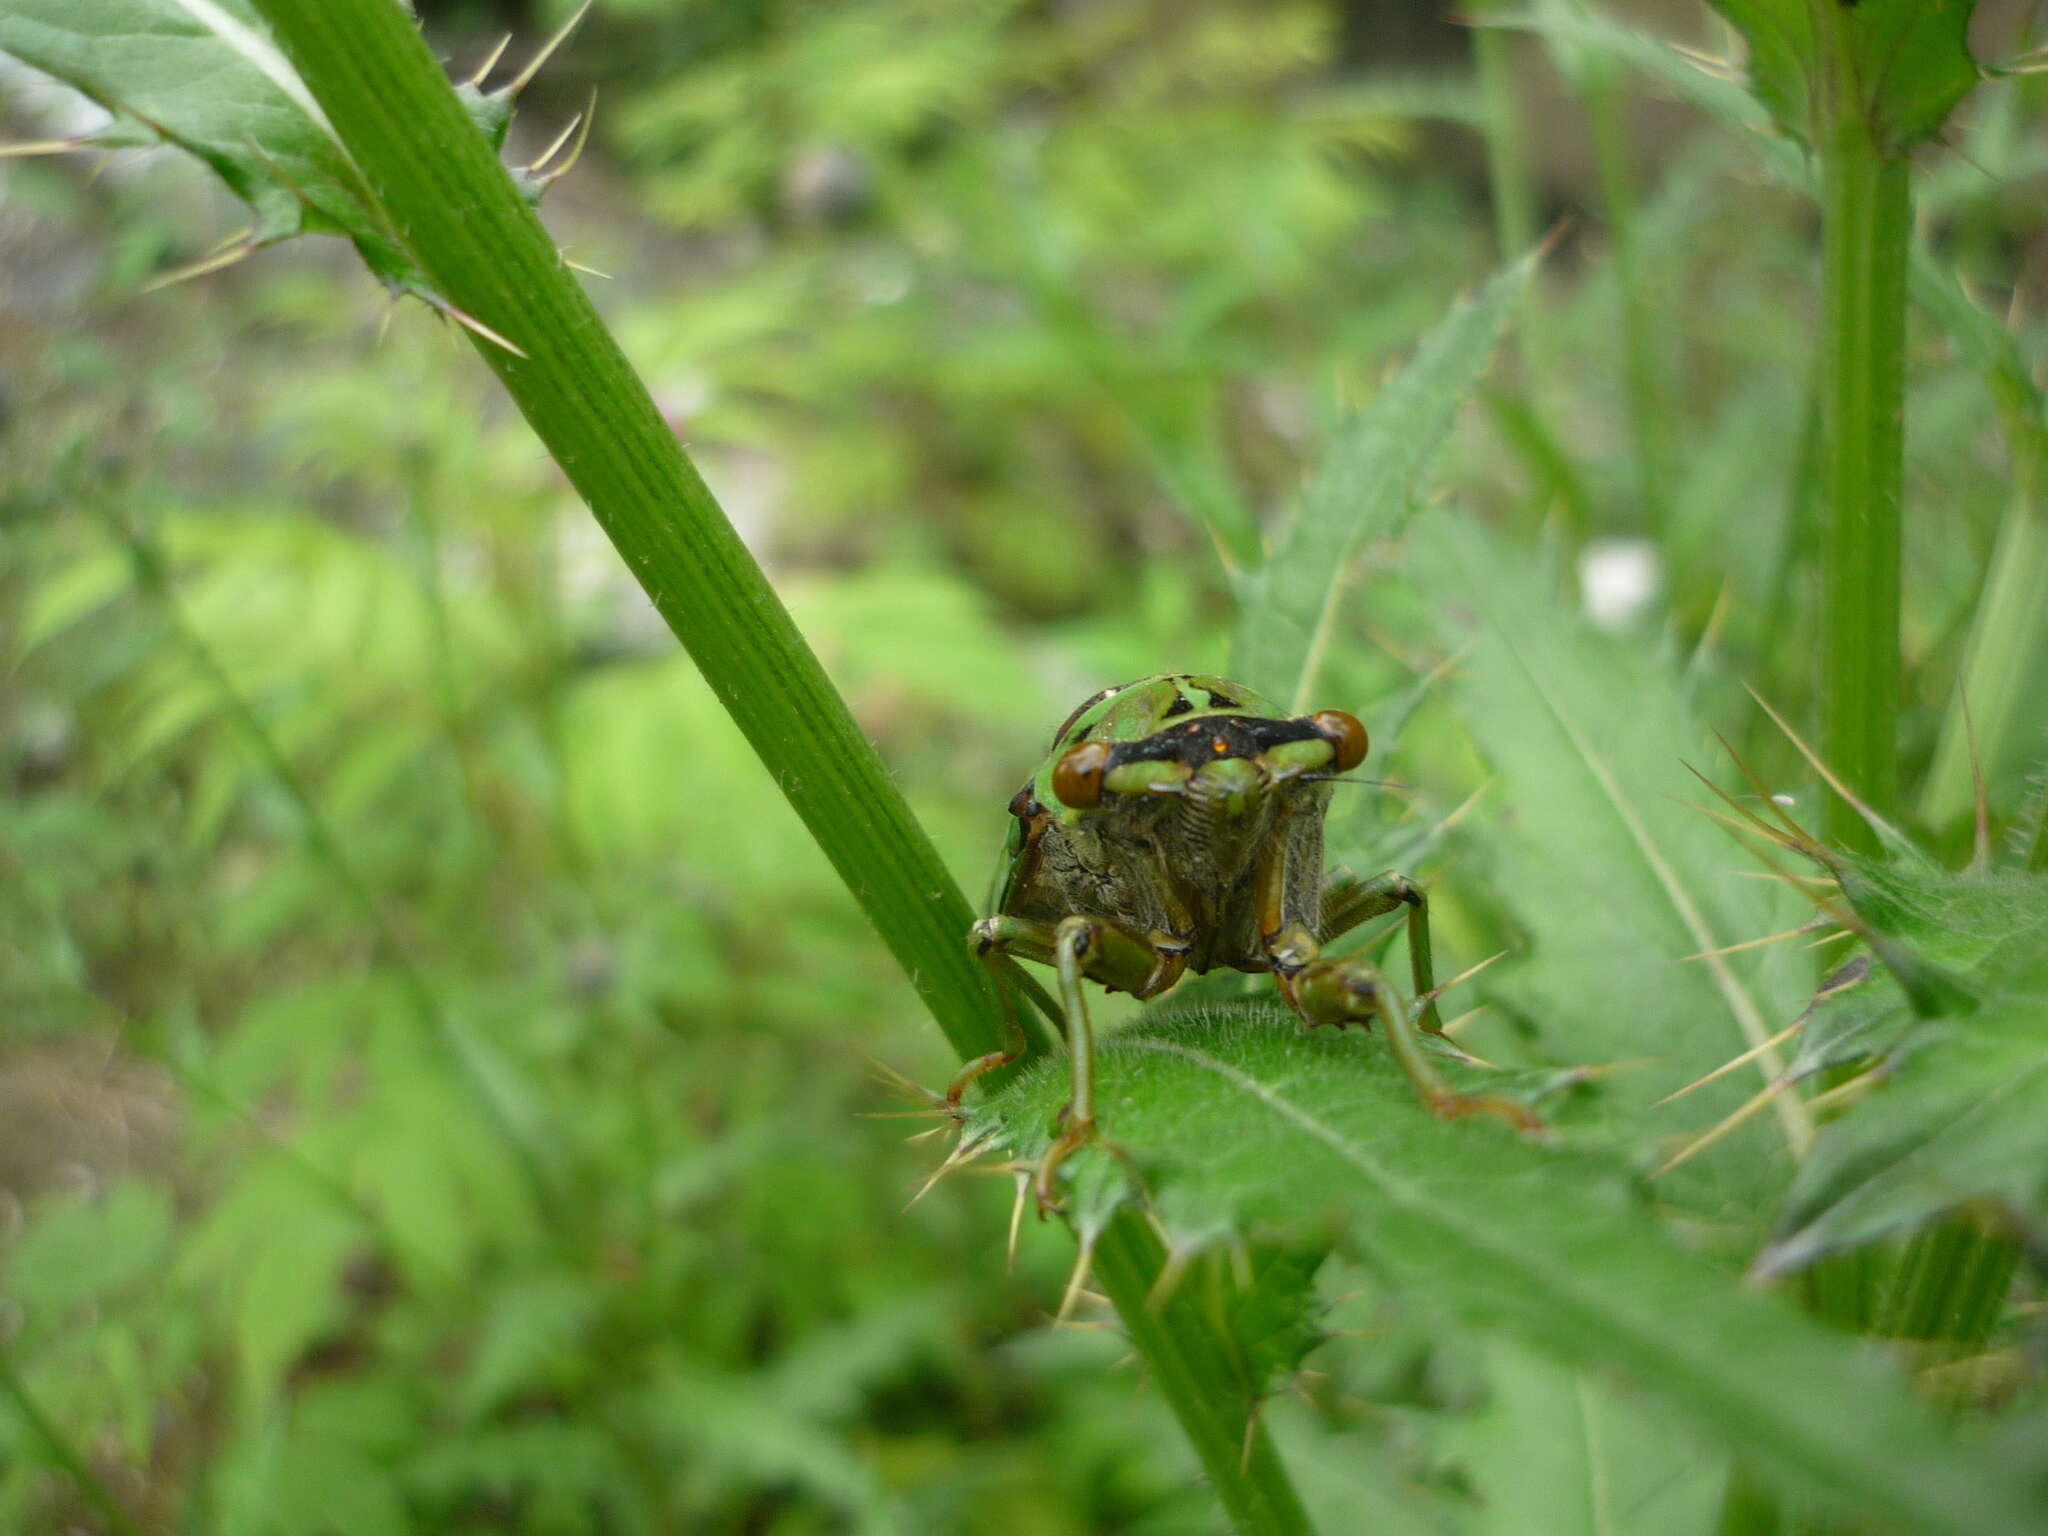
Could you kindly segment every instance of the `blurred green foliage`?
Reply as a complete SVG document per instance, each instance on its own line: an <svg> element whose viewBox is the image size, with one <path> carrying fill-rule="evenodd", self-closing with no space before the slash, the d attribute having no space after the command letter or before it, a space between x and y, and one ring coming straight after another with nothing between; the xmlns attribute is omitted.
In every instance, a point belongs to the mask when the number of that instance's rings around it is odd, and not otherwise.
<svg viewBox="0 0 2048 1536"><path fill-rule="evenodd" d="M956 1179L905 1211L923 1170L870 1059L930 1084L950 1069L910 994L757 763L474 362L416 308L383 325L371 289L331 252L304 247L146 297L144 278L203 254L234 215L158 157L145 175L8 161L0 191L6 473L0 511L0 1342L12 1379L144 1529L242 1532L749 1530L1185 1531L1214 1518L1162 1406L1119 1373L1110 1333L1040 1327L1071 1251L1028 1230L1014 1276L1001 1253L1009 1184ZM1481 105L1467 77L1344 58L1335 8L1141 0L1073 7L925 0L675 7L616 0L562 60L558 102L601 82L595 146L555 205L571 253L618 275L603 295L615 326L964 881L981 889L1007 798L1064 708L1105 681L1224 662L1230 570L1282 514L1335 419L1495 256L1465 128ZM1611 681L1721 723L1774 783L1796 758L1741 700L1740 680L1799 707L1811 698L1811 212L1735 127L1672 109L1656 76L1619 75L1643 183L1627 273L1612 259L1599 193L1562 158L1540 163L1544 202L1582 217L1551 265L1517 360L1500 365L1442 467L1460 508L1498 531L1488 556L1615 633L1556 636L1520 590L1490 618ZM1571 800L1549 738L1510 727L1528 697L1489 660L1449 702L1415 680L1457 651L1491 600L1429 539L1418 556L1376 545L1328 655L1322 697L1416 714L1391 773L1412 789L1335 813L1348 853L1433 874L1448 972L1506 946L1540 956L1465 1039L1507 1062L1622 1057L1640 1011L1554 903ZM1485 1340L1339 1262L1322 1277L1339 1338L1273 1413L1307 1497L1346 1528L1574 1530L1592 1493L1532 1475L1527 1447L1567 1409L1634 1448L1620 1528L1705 1530L1720 1486L1626 1390ZM2012 491L1985 363L1947 327L1916 322L1909 376L1905 781L1929 763ZM2015 355L2034 369L2044 132L2032 85L1974 99L1920 201L1944 265L2018 322ZM107 1527L27 1414L0 1407L0 1525ZM2026 654L2010 661L2022 729L1987 768L1994 832L2023 836L2048 702ZM1625 298L1647 306L1672 483L1644 498L1619 331ZM1726 1214L1702 1244L1734 1251L1760 1231L1761 1130L1694 1186ZM1516 53L1533 135L1578 142L1583 113L1532 43ZM1537 810L1443 821L1495 771ZM1599 609L1617 554L1654 574L1633 606ZM1762 968L1774 1025L1798 1007L1799 966ZM1570 879L1596 886L1623 855L1588 837ZM12 109L33 126L55 93L16 81ZM1663 953L1625 955L1633 993L1654 989ZM1967 816L1922 829L1960 855ZM2023 1372L1985 1390L2034 1402Z"/></svg>

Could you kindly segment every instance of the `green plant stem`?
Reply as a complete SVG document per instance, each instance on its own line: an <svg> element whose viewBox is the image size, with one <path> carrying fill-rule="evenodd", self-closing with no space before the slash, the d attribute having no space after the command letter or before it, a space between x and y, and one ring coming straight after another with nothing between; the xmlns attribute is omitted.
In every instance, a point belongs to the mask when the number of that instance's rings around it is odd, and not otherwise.
<svg viewBox="0 0 2048 1536"><path fill-rule="evenodd" d="M1136 1212L1127 1207L1103 1230L1095 1246L1093 1272L1114 1305L1190 1441L1238 1532L1263 1536L1288 1536L1313 1529L1263 1424L1254 1422L1258 1406L1230 1371L1233 1347L1201 1309L1192 1286L1182 1286L1164 1303L1148 1303L1148 1295L1166 1257L1159 1240Z"/></svg>
<svg viewBox="0 0 2048 1536"><path fill-rule="evenodd" d="M989 976L964 945L973 913L882 764L536 218L469 120L406 14L387 0L258 0L259 7L418 262L447 303L514 343L518 354L479 337L478 347L875 925L956 1050L967 1057L998 1048L1002 1009ZM1112 1231L1099 1261L1125 1324L1199 1452L1226 1509L1264 1521L1246 1529L1297 1532L1308 1528L1276 1455L1260 1433L1248 1464L1214 1455L1217 1426L1235 1415L1238 1394L1223 1395L1212 1378L1214 1342L1177 1308L1150 1314L1143 1303L1145 1253ZM1049 1034L1026 1012L1041 1049Z"/></svg>
<svg viewBox="0 0 2048 1536"><path fill-rule="evenodd" d="M414 556L422 598L427 611L431 676L439 722L463 789L464 837L476 844L488 835L489 820L473 736L461 697L443 573L443 553L436 488L429 473L410 465L406 497Z"/></svg>
<svg viewBox="0 0 2048 1536"><path fill-rule="evenodd" d="M1910 228L1909 164L1905 156L1882 143L1858 90L1846 10L1831 0L1814 0L1812 10L1820 54L1813 138L1821 163L1823 247L1821 353L1823 529L1822 533L1821 750L1836 773L1878 814L1892 814L1897 798L1896 747L1900 661L1900 527L1905 310ZM1851 808L1837 798L1830 801L1829 833L1848 847L1875 852L1876 837Z"/></svg>
<svg viewBox="0 0 2048 1536"><path fill-rule="evenodd" d="M1967 1213L1957 1213L1920 1230L1908 1245L1878 1331L1890 1337L1972 1345L1987 1339L2000 1318L2020 1253L2014 1240L1986 1227Z"/></svg>
<svg viewBox="0 0 2048 1536"><path fill-rule="evenodd" d="M1514 345L1520 378L1512 386L1484 385L1481 396L1511 445L1523 459L1538 490L1529 503L1545 516L1554 503L1559 512L1566 549L1575 550L1590 536L1593 513L1582 475L1561 448L1534 403L1552 393L1546 386L1556 377L1550 319L1539 288L1520 311ZM1508 28L1486 24L1488 13L1509 8L1496 2L1483 10L1469 34L1482 102L1490 199L1499 258L1505 264L1535 246L1540 237L1538 188L1528 155L1529 127L1517 86L1515 51L1521 42Z"/></svg>
<svg viewBox="0 0 2048 1536"><path fill-rule="evenodd" d="M1483 385L1479 394L1495 426L1510 450L1521 460L1535 493L1531 499L1547 512L1553 505L1568 548L1577 548L1593 531L1594 507L1583 474L1532 405L1528 392ZM1525 369L1530 361L1526 320L1522 353Z"/></svg>

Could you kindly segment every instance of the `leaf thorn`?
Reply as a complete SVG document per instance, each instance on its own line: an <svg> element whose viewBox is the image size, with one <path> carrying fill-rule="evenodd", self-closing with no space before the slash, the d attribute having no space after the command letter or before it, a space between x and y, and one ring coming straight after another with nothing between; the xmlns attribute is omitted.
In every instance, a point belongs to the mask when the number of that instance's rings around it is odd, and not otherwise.
<svg viewBox="0 0 2048 1536"><path fill-rule="evenodd" d="M1669 1157L1651 1172L1650 1177L1654 1179L1669 1172L1726 1136L1766 1107L1798 1080L1788 1071L1773 1079L1742 1105Z"/></svg>
<svg viewBox="0 0 2048 1536"><path fill-rule="evenodd" d="M569 37L589 12L595 0L584 0L584 4L580 6L546 42L516 77L496 94L515 96L528 85L547 61Z"/></svg>
<svg viewBox="0 0 2048 1536"><path fill-rule="evenodd" d="M487 77L500 61L512 42L512 34L508 31L500 39L496 45L479 65L467 83L473 88L481 90Z"/></svg>
<svg viewBox="0 0 2048 1536"><path fill-rule="evenodd" d="M1080 1240L1075 1264L1066 1285L1059 1308L1053 1319L1055 1326L1066 1324L1091 1269L1095 1240L1092 1235L1085 1235Z"/></svg>
<svg viewBox="0 0 2048 1536"><path fill-rule="evenodd" d="M1764 1055L1790 1039L1804 1027L1806 1016L1802 1015L1776 1034L1741 1053L1704 1075L1668 1094L1650 1106L1654 1109L1670 1103Z"/></svg>
<svg viewBox="0 0 2048 1536"><path fill-rule="evenodd" d="M1028 1167L1018 1169L1014 1175L1016 1191L1010 1216L1006 1243L1005 1274L1014 1274L1019 1243L1022 1218L1031 1184L1031 1172Z"/></svg>

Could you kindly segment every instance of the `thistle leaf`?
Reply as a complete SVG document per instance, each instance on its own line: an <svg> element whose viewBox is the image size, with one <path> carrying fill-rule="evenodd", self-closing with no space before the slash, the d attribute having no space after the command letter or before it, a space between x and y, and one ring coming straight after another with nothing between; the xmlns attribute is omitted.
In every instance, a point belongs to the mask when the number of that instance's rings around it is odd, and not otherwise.
<svg viewBox="0 0 2048 1536"><path fill-rule="evenodd" d="M85 142L111 147L170 144L201 160L252 210L253 224L242 246L249 250L309 232L339 234L353 242L374 275L392 289L431 297L431 292L326 116L247 0L13 0L0 10L0 50L69 85L113 113L113 122ZM503 141L509 98L465 88L459 93L473 121L495 144Z"/></svg>
<svg viewBox="0 0 2048 1536"><path fill-rule="evenodd" d="M1528 961L1505 968L1493 988L1545 1029L1544 1048L1562 1062L1645 1061L1643 1069L1616 1078L1611 1091L1648 1104L1775 1033L1796 1014L1808 988L1802 961L1782 946L1679 964L1683 957L1786 929L1800 917L1798 900L1766 883L1737 877L1746 858L1721 829L1683 803L1699 793L1684 763L1713 763L1720 749L1693 716L1673 671L1637 644L1603 635L1555 598L1543 567L1467 522L1442 519L1417 527L1406 569L1422 590L1436 595L1440 647L1463 655L1451 686L1459 715L1499 778L1488 803L1505 811L1493 842L1495 883L1528 939ZM1727 1084L1687 1100L1706 1124L1755 1086L1756 1078L1734 1074ZM1462 594L1487 593L1484 606L1466 606Z"/></svg>
<svg viewBox="0 0 2048 1536"><path fill-rule="evenodd" d="M1344 426L1302 494L1298 509L1263 565L1241 581L1239 626L1233 640L1232 675L1299 712L1308 708L1319 657L1344 590L1352 558L1366 541L1394 537L1407 521L1419 482L1434 459L1541 257L1540 248L1507 267L1449 314L1424 341L1411 362Z"/></svg>
<svg viewBox="0 0 2048 1536"><path fill-rule="evenodd" d="M1849 57L1847 63L1859 111L1874 125L1878 142L1894 154L1937 134L1950 113L1981 76L1967 46L1967 31L1975 0L1864 0L1838 6ZM1748 45L1751 86L1769 108L1781 132L1796 139L1809 140L1814 111L1813 86L1826 40L1815 35L1809 0L1713 0L1714 5L1743 35Z"/></svg>
<svg viewBox="0 0 2048 1536"><path fill-rule="evenodd" d="M1534 1143L1488 1121L1441 1122L1422 1110L1378 1041L1333 1031L1308 1034L1277 1004L1242 1003L1155 1009L1100 1046L1097 1091L1103 1138L1069 1158L1062 1194L1084 1235L1123 1203L1142 1199L1175 1243L1192 1248L1256 1230L1334 1231L1393 1286L1574 1365L1614 1372L1660 1399L1698 1430L1795 1489L1884 1515L1905 1530L2015 1531L2044 1516L2012 1480L1965 1448L1948 1443L1903 1385L1855 1347L1775 1298L1753 1292L1665 1237L1625 1169L1580 1149ZM982 1108L968 1130L1025 1159L1044 1150L1068 1087L1062 1062L1043 1062Z"/></svg>
<svg viewBox="0 0 2048 1536"><path fill-rule="evenodd" d="M1758 1269L1767 1275L1795 1270L1834 1250L1859 1245L1976 1199L1996 1199L2031 1232L2048 1232L2048 878L2018 874L1950 875L1926 867L1900 868L1844 860L1845 885L1853 895L1882 881L1883 900L1857 899L1858 914L1885 926L1886 952L1942 974L1962 1005L1926 1018L1907 983L1886 966L1864 963L1860 980L1828 990L1815 1003L1798 1064L1803 1071L1860 1060L1885 1078L1853 1111L1828 1125L1799 1171Z"/></svg>

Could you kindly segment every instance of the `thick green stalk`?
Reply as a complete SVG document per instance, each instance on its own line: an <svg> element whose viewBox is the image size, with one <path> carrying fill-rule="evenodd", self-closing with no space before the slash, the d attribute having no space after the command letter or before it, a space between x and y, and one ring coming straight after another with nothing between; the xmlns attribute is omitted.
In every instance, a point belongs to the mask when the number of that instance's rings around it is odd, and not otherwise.
<svg viewBox="0 0 2048 1536"><path fill-rule="evenodd" d="M579 493L884 938L957 1051L967 1057L995 1048L1001 1037L1001 1008L988 975L965 949L971 910L872 748L532 212L469 120L407 16L387 0L258 0L258 5L421 268L449 304L519 348L516 353L479 338L479 350ZM1240 1415L1240 1393L1220 1390L1213 1337L1179 1307L1149 1313L1143 1302L1148 1254L1130 1233L1113 1227L1097 1257L1125 1324L1202 1457L1225 1507L1256 1531L1305 1531L1307 1524L1270 1444L1256 1436L1248 1463L1213 1455L1216 1426Z"/></svg>
<svg viewBox="0 0 2048 1536"><path fill-rule="evenodd" d="M1896 747L1900 661L1900 525L1905 311L1910 227L1909 166L1906 155L1882 142L1857 87L1847 11L1830 0L1816 0L1812 8L1820 53L1813 140L1821 162L1823 243L1823 325L1821 348L1823 534L1822 538L1821 749L1835 772L1878 813L1891 815L1897 798ZM1875 838L1851 808L1837 799L1830 803L1829 832L1847 846L1875 852Z"/></svg>

